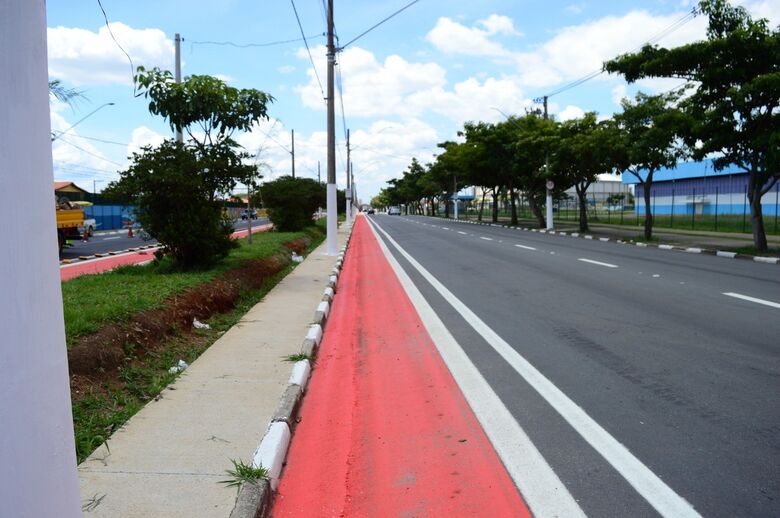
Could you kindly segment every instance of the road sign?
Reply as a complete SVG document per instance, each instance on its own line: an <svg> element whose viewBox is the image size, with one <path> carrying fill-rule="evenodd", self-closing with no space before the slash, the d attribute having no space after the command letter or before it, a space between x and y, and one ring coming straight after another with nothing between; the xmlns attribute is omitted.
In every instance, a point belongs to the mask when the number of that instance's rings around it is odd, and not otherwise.
<svg viewBox="0 0 780 518"><path fill-rule="evenodd" d="M347 188L346 191L346 199L352 199L352 190L351 188Z"/></svg>
<svg viewBox="0 0 780 518"><path fill-rule="evenodd" d="M546 188L549 190L553 190L554 188L554 183L552 180L548 180L546 183Z"/></svg>

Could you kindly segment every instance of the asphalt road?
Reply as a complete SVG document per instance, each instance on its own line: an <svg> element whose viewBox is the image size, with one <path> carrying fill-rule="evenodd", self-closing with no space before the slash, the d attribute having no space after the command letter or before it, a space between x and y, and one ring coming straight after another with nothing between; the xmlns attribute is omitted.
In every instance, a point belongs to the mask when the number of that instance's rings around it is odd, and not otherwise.
<svg viewBox="0 0 780 518"><path fill-rule="evenodd" d="M370 219L452 294L443 294L379 231L383 241L587 516L657 516L666 492L685 500L702 516L780 516L780 267L694 254L424 218L376 215ZM538 387L543 385L506 358L513 355L523 358L573 403L570 408ZM475 315L467 320L452 301L460 302ZM477 319L499 337L492 339L476 324ZM499 355L501 339L513 350ZM673 505L662 514L676 516Z"/></svg>
<svg viewBox="0 0 780 518"><path fill-rule="evenodd" d="M60 259L75 259L81 256L89 256L99 253L107 253L111 251L118 251L125 250L129 248L156 244L156 239L145 241L139 237L138 232L134 230L134 237L128 237L127 229L113 231L99 232L87 242L77 241L73 241L72 246L64 248L60 255ZM234 221L234 230L241 230L248 228L248 222L240 220ZM252 221L253 228L269 223L268 218L259 218Z"/></svg>

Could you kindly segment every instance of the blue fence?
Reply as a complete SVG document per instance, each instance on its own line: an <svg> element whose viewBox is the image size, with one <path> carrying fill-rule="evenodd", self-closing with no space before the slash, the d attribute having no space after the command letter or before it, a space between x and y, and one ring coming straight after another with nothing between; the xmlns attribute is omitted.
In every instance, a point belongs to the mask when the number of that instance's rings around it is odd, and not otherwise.
<svg viewBox="0 0 780 518"><path fill-rule="evenodd" d="M135 219L134 212L134 207L130 206L112 205L96 205L84 208L86 218L94 218L96 221L96 228L98 231L125 228Z"/></svg>

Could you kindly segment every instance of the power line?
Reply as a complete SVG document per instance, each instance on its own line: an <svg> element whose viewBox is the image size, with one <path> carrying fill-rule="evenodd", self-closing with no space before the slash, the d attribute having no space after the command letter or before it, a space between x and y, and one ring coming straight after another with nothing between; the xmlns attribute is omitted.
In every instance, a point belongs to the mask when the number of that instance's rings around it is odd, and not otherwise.
<svg viewBox="0 0 780 518"><path fill-rule="evenodd" d="M297 10L295 5L294 0L290 0L304 43L314 71L315 76L319 85L323 99L326 97L325 95L323 86L318 74L317 69L315 64L305 35L303 29Z"/></svg>
<svg viewBox="0 0 780 518"><path fill-rule="evenodd" d="M675 31L696 17L699 12L694 8L684 16L673 23L669 26L654 35L644 43L627 52L629 53L636 52L645 46L656 42ZM582 77L551 92L544 96L548 98L578 86L606 72L603 67Z"/></svg>
<svg viewBox="0 0 780 518"><path fill-rule="evenodd" d="M119 167L124 167L124 165L113 161L95 153L85 149L75 144L64 138L59 138L60 141L69 145L81 151L104 161L115 165Z"/></svg>
<svg viewBox="0 0 780 518"><path fill-rule="evenodd" d="M239 48L258 48L274 46L305 41L308 39L325 36L325 34L323 33L306 36L302 38L275 41L263 43L248 43L242 44L229 41L190 41L190 46L199 45L205 45L228 46Z"/></svg>
<svg viewBox="0 0 780 518"><path fill-rule="evenodd" d="M341 73L341 69L340 64L336 69L336 82L340 103L341 115L343 128L345 139L347 138L347 127L344 107L343 96L343 87Z"/></svg>
<svg viewBox="0 0 780 518"><path fill-rule="evenodd" d="M103 143L121 146L125 147L130 145L129 143L125 143L108 140L87 136L76 134L70 134L69 138L75 137Z"/></svg>
<svg viewBox="0 0 780 518"><path fill-rule="evenodd" d="M414 0L385 18L365 31L354 38L338 49L340 51L356 41L373 30L391 19L410 7L415 4L421 0Z"/></svg>
<svg viewBox="0 0 780 518"><path fill-rule="evenodd" d="M109 21L105 10L102 4L101 0L96 0L99 6L104 18L106 27L111 37L115 43L128 59L130 65L131 71L131 77L133 85L133 95L137 97L136 91L135 71L135 67L131 57L119 43L113 33L111 29Z"/></svg>

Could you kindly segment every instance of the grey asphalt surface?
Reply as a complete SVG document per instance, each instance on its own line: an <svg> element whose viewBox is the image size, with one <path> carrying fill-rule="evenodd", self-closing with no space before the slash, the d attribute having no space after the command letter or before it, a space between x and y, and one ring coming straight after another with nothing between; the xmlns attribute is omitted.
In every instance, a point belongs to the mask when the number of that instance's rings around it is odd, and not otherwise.
<svg viewBox="0 0 780 518"><path fill-rule="evenodd" d="M780 266L629 245L422 218L377 215L371 218L436 278L659 477L704 516L780 516L780 309L722 295L726 291L780 303ZM526 383L387 242L391 250L445 324L589 516L656 516L655 510ZM585 262L581 259L613 264L616 268Z"/></svg>
<svg viewBox="0 0 780 518"><path fill-rule="evenodd" d="M156 244L156 240L153 239L145 241L139 237L137 230L134 230L134 237L128 237L126 228L121 230L105 231L99 231L87 242L76 240L73 241L73 246L64 248L60 255L60 259L75 259L81 256L89 256L99 253L107 253L111 251L118 251L125 250L129 248ZM240 230L245 229L249 226L247 221L238 220L234 222L234 230ZM252 221L252 228L269 223L268 218L259 218Z"/></svg>

